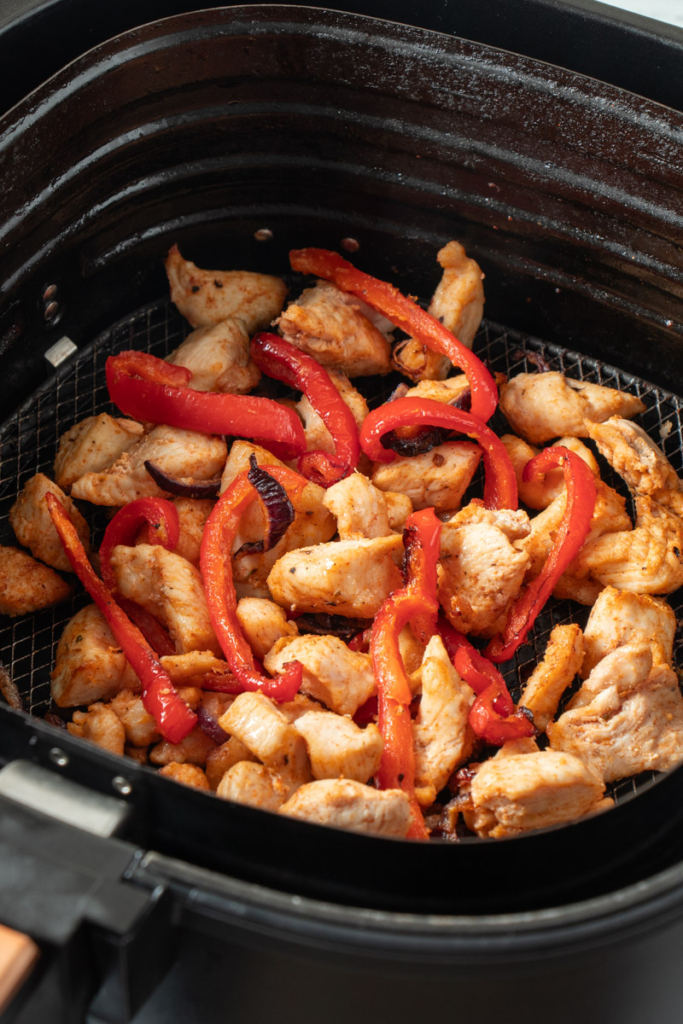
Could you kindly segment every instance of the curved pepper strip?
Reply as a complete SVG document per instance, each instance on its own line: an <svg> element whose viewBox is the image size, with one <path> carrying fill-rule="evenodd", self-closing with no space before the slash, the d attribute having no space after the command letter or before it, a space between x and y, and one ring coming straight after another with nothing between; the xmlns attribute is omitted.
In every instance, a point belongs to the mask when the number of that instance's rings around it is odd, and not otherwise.
<svg viewBox="0 0 683 1024"><path fill-rule="evenodd" d="M540 481L548 471L558 467L563 469L567 497L565 514L557 531L553 546L540 573L527 587L512 607L503 633L493 638L484 653L494 662L508 661L523 642L560 578L577 555L589 531L596 500L596 488L593 473L580 457L562 446L545 448L525 465L523 476L525 482Z"/></svg>
<svg viewBox="0 0 683 1024"><path fill-rule="evenodd" d="M160 544L170 551L174 550L179 541L180 527L177 510L170 501L156 497L146 497L135 500L119 510L107 526L99 551L101 576L106 586L115 594L117 589L117 581L110 563L112 551L118 545L133 546L140 530L147 523L149 543ZM167 631L152 614L135 602L116 594L116 601L141 631L155 652L160 656L176 654L176 648Z"/></svg>
<svg viewBox="0 0 683 1024"><path fill-rule="evenodd" d="M339 289L352 294L383 315L395 325L431 349L445 356L466 374L472 393L472 413L483 422L488 421L495 411L498 400L498 391L492 375L477 356L466 347L438 320L400 292L395 286L360 271L337 253L323 249L310 248L290 251L290 264L295 271L318 276L334 283Z"/></svg>
<svg viewBox="0 0 683 1024"><path fill-rule="evenodd" d="M262 332L255 335L251 342L251 358L262 372L304 393L332 436L335 447L334 455L320 450L306 452L297 460L297 469L306 478L323 487L328 487L349 475L356 468L360 455L360 444L358 428L352 413L335 386L328 372L318 361L275 334Z"/></svg>
<svg viewBox="0 0 683 1024"><path fill-rule="evenodd" d="M142 699L145 709L152 715L163 738L173 744L179 743L193 730L198 718L179 696L169 677L160 664L156 655L140 631L117 603L109 589L95 573L90 564L82 544L65 508L53 493L47 492L46 499L49 512L70 563L74 571L105 618L117 642L142 684Z"/></svg>
<svg viewBox="0 0 683 1024"><path fill-rule="evenodd" d="M249 438L285 461L295 458L306 451L306 441L302 425L294 410L263 397L197 391L187 386L192 375L186 368L172 365L147 353L128 351L106 359L106 377L110 398L123 413L137 420L162 424L207 434L219 434Z"/></svg>
<svg viewBox="0 0 683 1024"><path fill-rule="evenodd" d="M438 426L464 434L477 441L482 450L485 470L484 504L488 509L518 509L518 493L515 472L508 454L500 438L486 425L469 413L432 399L422 398L399 398L370 412L363 423L360 435L361 446L370 459L376 462L389 463L396 458L395 453L382 445L382 437L388 432L404 426L423 425Z"/></svg>
<svg viewBox="0 0 683 1024"><path fill-rule="evenodd" d="M454 628L444 617L439 616L438 631L442 638L445 647L459 675L464 679L477 695L469 714L469 722L476 735L493 745L501 745L509 740L535 736L538 731L529 712L522 707L516 709L504 679L500 672L491 662L472 646L466 636Z"/></svg>
<svg viewBox="0 0 683 1024"><path fill-rule="evenodd" d="M260 672L249 644L244 636L236 615L237 600L231 564L231 553L243 514L259 496L247 472L238 475L221 497L206 522L200 552L200 562L209 612L213 627L227 661L231 674L239 680L240 690L258 691L278 702L291 701L300 688L302 679L302 665L296 661L289 663L283 675L271 679ZM287 467L261 466L264 470L291 492L300 491L308 482Z"/></svg>
<svg viewBox="0 0 683 1024"><path fill-rule="evenodd" d="M370 650L378 692L378 724L383 740L383 752L376 780L380 789L402 788L410 799L413 818L409 836L413 838L428 839L428 833L414 790L415 764L410 708L412 697L397 638L405 625L412 620L437 622L438 604L436 596L436 573L434 551L438 557L441 524L430 507L408 516L404 535L407 551L408 580L404 588L395 592L385 601L377 615L373 626Z"/></svg>

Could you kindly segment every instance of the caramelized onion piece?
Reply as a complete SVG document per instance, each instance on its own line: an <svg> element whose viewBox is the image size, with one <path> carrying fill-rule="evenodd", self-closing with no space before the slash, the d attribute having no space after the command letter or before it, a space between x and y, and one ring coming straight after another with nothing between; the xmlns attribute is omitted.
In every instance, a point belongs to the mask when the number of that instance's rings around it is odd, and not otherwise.
<svg viewBox="0 0 683 1024"><path fill-rule="evenodd" d="M196 710L197 722L200 729L212 740L218 744L221 745L229 740L229 735L224 731L217 721L201 704Z"/></svg>
<svg viewBox="0 0 683 1024"><path fill-rule="evenodd" d="M266 552L276 545L294 520L295 512L284 487L267 472L258 466L256 456L252 453L250 460L249 481L257 491L261 505L266 515L266 528L264 540L245 544L236 553L235 557Z"/></svg>
<svg viewBox="0 0 683 1024"><path fill-rule="evenodd" d="M372 625L372 620L359 618L349 618L342 616L323 613L303 614L296 617L295 621L300 633L307 633L319 635L332 635L347 641Z"/></svg>
<svg viewBox="0 0 683 1024"><path fill-rule="evenodd" d="M147 459L144 464L146 470L157 485L167 492L176 496L201 499L217 497L220 485L221 478L217 477L210 480L188 483L170 476L152 461Z"/></svg>

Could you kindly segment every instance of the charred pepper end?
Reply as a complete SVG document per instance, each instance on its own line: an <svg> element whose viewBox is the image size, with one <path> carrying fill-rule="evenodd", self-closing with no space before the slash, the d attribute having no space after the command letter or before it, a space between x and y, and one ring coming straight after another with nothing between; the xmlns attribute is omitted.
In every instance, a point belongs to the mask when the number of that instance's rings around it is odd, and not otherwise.
<svg viewBox="0 0 683 1024"><path fill-rule="evenodd" d="M324 249L310 248L290 251L290 264L294 270L329 280L340 289L354 295L382 314L395 325L431 349L445 356L466 374L472 391L472 413L484 423L494 414L498 399L497 387L491 374L478 357L463 345L442 323L389 283L362 272L338 254Z"/></svg>

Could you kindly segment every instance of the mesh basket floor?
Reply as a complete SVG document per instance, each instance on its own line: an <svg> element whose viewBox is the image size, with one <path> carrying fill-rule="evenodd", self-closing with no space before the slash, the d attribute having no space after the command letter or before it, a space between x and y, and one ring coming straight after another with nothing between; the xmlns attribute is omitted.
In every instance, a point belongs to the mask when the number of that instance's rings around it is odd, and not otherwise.
<svg viewBox="0 0 683 1024"><path fill-rule="evenodd" d="M40 471L51 477L59 437L77 422L90 415L106 412L120 415L108 400L104 369L106 356L133 347L164 357L179 345L190 329L168 301L162 299L126 317L81 350L0 427L0 544L17 545L7 516L20 490L32 475ZM494 369L509 376L536 369L535 354L541 354L551 369L565 372L568 376L637 393L648 408L636 420L665 452L679 475L683 469L681 414L683 399L594 359L485 321L475 341L474 351ZM68 619L89 600L79 586L72 600L43 612L13 620L0 615L0 660L9 669L29 714L41 716L50 709L50 676L59 637ZM551 599L536 623L531 641L520 649L505 673L515 698L520 686L542 656L554 625L574 621L584 626L590 610L571 602ZM369 378L354 382L365 394L371 407L385 400L401 378L394 374L387 378ZM612 794L618 800L655 781L656 773L649 772L634 779L622 780L612 787ZM107 518L107 511L78 503L92 527L94 546L98 546ZM600 458L603 479L626 495L625 485ZM683 589L669 598L678 620L683 606ZM673 663L680 666L683 634L677 629ZM508 429L500 412L491 423L498 434Z"/></svg>

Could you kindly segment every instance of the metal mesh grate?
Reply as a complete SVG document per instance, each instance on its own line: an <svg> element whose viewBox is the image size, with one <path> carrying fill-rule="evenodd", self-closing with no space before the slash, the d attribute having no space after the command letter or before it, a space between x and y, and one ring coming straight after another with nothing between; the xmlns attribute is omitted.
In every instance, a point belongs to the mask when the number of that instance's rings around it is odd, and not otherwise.
<svg viewBox="0 0 683 1024"><path fill-rule="evenodd" d="M178 346L190 329L168 301L163 299L133 314L106 331L40 388L0 429L0 544L17 544L7 517L17 494L31 476L40 471L51 477L59 437L80 419L103 412L118 413L108 400L104 370L106 356L132 347L165 356ZM594 359L486 322L475 341L475 350L494 370L510 375L537 369L529 354L540 353L552 369L566 372L568 376L634 392L647 404L647 409L637 420L666 453L677 472L683 471L683 440L681 432L681 411L683 399ZM67 620L89 600L79 589L72 601L32 616L12 620L0 617L0 660L8 667L30 713L42 716L50 707L50 671L54 661L57 641ZM513 692L542 656L553 626L573 621L585 626L589 610L569 601L551 600L537 621L531 643L521 648L506 674ZM385 399L400 378L362 379L360 385L372 407ZM79 507L92 526L94 546L98 545L106 520L106 513L81 502ZM613 795L621 798L655 778L655 772L623 781L615 785ZM600 458L604 480L626 495L625 485ZM675 665L682 662L683 632L678 628L675 645ZM678 618L683 607L683 592L670 600ZM491 425L501 434L508 428L499 412Z"/></svg>

